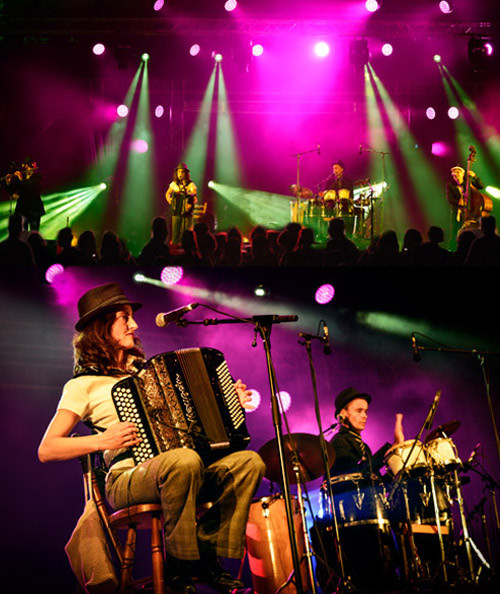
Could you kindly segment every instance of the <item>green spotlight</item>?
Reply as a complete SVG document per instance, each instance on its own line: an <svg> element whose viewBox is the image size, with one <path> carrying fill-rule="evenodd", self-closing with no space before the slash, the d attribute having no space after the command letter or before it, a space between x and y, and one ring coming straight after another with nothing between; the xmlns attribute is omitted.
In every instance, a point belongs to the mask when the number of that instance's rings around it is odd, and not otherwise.
<svg viewBox="0 0 500 594"><path fill-rule="evenodd" d="M441 56L438 54L437 54L433 56L433 59L435 63L440 63L441 61Z"/></svg>
<svg viewBox="0 0 500 594"><path fill-rule="evenodd" d="M107 187L106 183L102 182L99 186L99 188L103 190L107 188Z"/></svg>
<svg viewBox="0 0 500 594"><path fill-rule="evenodd" d="M212 180L210 180L207 185L208 187L212 189L215 188L215 182Z"/></svg>
<svg viewBox="0 0 500 594"><path fill-rule="evenodd" d="M500 197L500 189L492 186L487 186L484 190L494 198L499 199Z"/></svg>
<svg viewBox="0 0 500 594"><path fill-rule="evenodd" d="M147 62L150 58L149 54L147 53L143 53L141 57L141 59L145 62Z"/></svg>

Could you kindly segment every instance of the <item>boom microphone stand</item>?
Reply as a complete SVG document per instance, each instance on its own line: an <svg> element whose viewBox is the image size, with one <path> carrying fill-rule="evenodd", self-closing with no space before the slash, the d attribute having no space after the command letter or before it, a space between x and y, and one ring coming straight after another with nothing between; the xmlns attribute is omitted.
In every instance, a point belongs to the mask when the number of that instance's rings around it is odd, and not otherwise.
<svg viewBox="0 0 500 594"><path fill-rule="evenodd" d="M315 152L319 155L320 153L320 146L318 143L317 148L297 153L291 156L296 157L296 191L295 189L296 197L296 206L295 204L296 212L296 216L297 220L291 222L301 222L299 219L300 194L301 189L300 186L300 160L301 156Z"/></svg>

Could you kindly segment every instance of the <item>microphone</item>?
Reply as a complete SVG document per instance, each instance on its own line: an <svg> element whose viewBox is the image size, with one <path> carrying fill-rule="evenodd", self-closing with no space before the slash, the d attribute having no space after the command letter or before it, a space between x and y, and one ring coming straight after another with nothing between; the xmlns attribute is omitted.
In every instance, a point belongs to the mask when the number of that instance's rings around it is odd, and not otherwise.
<svg viewBox="0 0 500 594"><path fill-rule="evenodd" d="M416 363L417 362L421 361L421 356L418 349L417 344L416 338L413 332L411 335L411 341L413 352L413 359Z"/></svg>
<svg viewBox="0 0 500 594"><path fill-rule="evenodd" d="M472 464L476 457L479 449L481 447L481 443L479 441L474 447L466 463L468 465Z"/></svg>
<svg viewBox="0 0 500 594"><path fill-rule="evenodd" d="M318 143L317 148L317 153L318 155L322 154L320 152L320 146Z"/></svg>
<svg viewBox="0 0 500 594"><path fill-rule="evenodd" d="M156 325L160 327L166 327L169 323L173 322L177 323L182 317L186 313L198 307L199 303L193 303L166 313L158 313L156 317Z"/></svg>
<svg viewBox="0 0 500 594"><path fill-rule="evenodd" d="M332 350L330 346L329 337L329 332L326 323L323 326L323 334L322 341L324 345L324 354L327 355L331 354Z"/></svg>

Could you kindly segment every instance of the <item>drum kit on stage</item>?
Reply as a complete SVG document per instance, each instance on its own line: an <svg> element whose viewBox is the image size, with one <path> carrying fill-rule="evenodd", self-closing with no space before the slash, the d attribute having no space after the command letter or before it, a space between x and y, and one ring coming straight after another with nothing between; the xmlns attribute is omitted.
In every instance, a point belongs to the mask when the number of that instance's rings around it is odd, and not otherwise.
<svg viewBox="0 0 500 594"><path fill-rule="evenodd" d="M293 497L295 530L301 559L301 581L309 592L330 592L361 589L380 590L438 582L452 587L459 583L474 584L493 573L490 546L485 557L470 536L462 489L468 478L460 475L472 465L462 462L451 436L460 426L460 421L451 421L429 432L423 441L418 437L392 446L384 456L386 473L360 472L330 477L330 486L324 481L319 490L320 516L313 515L305 484L324 475L324 454L319 436L300 433L289 435L285 443L286 469L290 483L297 486L297 494ZM293 570L283 498L279 493L256 500L252 503L247 530L247 549L254 590L258 594L272 594L293 586ZM262 446L259 452L267 467L266 477L274 484L280 484L281 464L274 439ZM327 456L330 467L336 459L332 443L327 443ZM305 503L309 505L312 528L307 531Z"/></svg>
<svg viewBox="0 0 500 594"><path fill-rule="evenodd" d="M370 186L366 185L368 180L359 180L353 185L358 186L352 197L348 189L322 191L315 194L308 188L294 184L289 187L296 199L290 202L291 214L291 221L299 223L313 229L317 237L326 239L329 221L339 217L344 219L346 231L349 235L355 235L359 237L369 237L373 224L374 203L377 198Z"/></svg>

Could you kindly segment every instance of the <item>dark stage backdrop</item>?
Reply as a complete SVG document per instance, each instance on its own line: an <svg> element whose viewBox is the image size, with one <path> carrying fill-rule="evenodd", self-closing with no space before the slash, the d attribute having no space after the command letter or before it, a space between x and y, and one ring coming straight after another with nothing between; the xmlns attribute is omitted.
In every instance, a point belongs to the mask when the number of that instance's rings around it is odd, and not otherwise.
<svg viewBox="0 0 500 594"><path fill-rule="evenodd" d="M461 458L466 460L474 446L480 441L479 459L497 481L499 466L481 367L476 356L423 350L421 362L413 362L409 333L418 331L418 344L437 347L421 333L450 348L498 351L498 318L494 311L500 292L480 274L463 279L442 271L439 276L428 273L417 280L383 271L367 271L363 276L347 271L306 271L216 270L186 270L180 285L171 289L133 281L131 270L72 270L56 288L28 279L3 282L0 297L1 338L0 343L0 379L3 488L3 532L1 557L4 561L3 591L31 591L72 592L75 584L63 549L83 508L82 476L78 461L41 465L35 451L57 404L63 384L72 374L71 342L78 295L92 287L115 279L121 283L130 297L145 304L136 316L147 356L182 347L209 346L223 350L234 378L241 378L263 397L259 408L246 417L252 437L250 448L257 450L274 437L264 350L259 337L253 347L253 325L200 325L155 327L155 315L195 301L245 317L267 313L299 315L298 322L274 326L272 333L272 354L280 389L290 393L293 401L286 417L291 431L318 435L311 378L305 348L298 343L298 332L315 333L321 318L328 322L333 352L327 356L317 341L312 348L323 428L333 423L334 395L350 385L373 395L365 438L374 450L392 438L395 412L403 412L406 438L414 437L422 426L437 389L443 392L433 426L458 419L460 426L452 436ZM470 511L485 494L480 476L469 471L470 483L463 487L467 506ZM314 303L314 291L322 282L331 282L337 291L331 304L321 306ZM498 358L487 357L492 397L497 415L499 390ZM185 316L190 320L220 317L216 313L201 307ZM269 289L269 297L263 301L253 296L253 287L260 282ZM319 480L306 484L316 514ZM259 491L259 497L275 489L266 478ZM474 537L483 546L476 523Z"/></svg>

